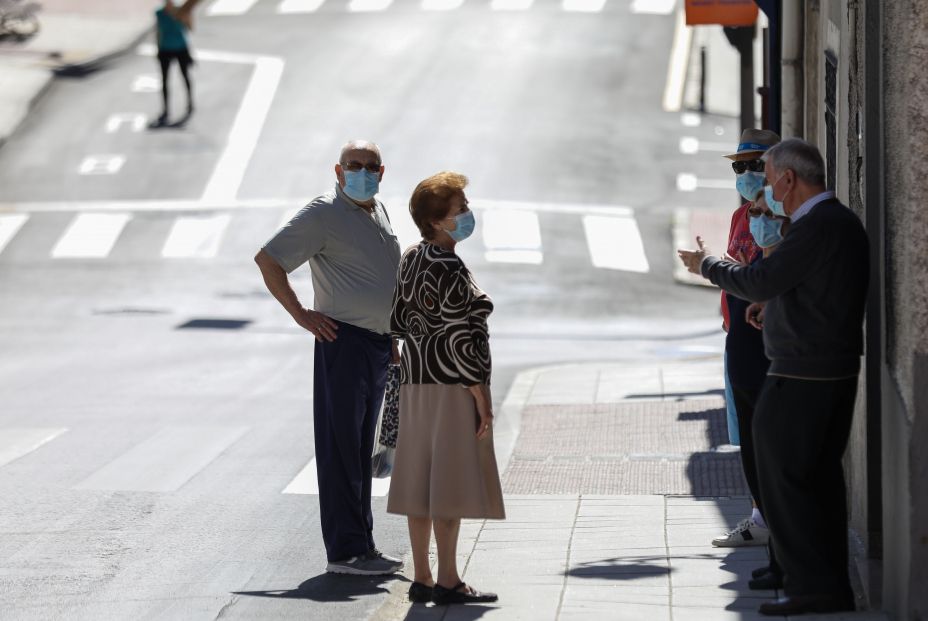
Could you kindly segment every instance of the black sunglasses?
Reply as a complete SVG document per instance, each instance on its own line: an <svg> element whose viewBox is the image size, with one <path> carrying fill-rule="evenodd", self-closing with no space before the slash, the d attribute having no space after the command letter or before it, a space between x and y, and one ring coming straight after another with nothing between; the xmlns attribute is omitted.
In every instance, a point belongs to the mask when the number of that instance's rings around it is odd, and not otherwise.
<svg viewBox="0 0 928 621"><path fill-rule="evenodd" d="M372 173L376 173L380 171L381 163L377 162L362 163L357 161L352 161L341 164L343 169L353 172L359 172L362 168Z"/></svg>
<svg viewBox="0 0 928 621"><path fill-rule="evenodd" d="M765 168L765 161L758 159L752 159L754 160L734 161L732 163L732 168L736 174L741 174L748 170L754 172L764 172Z"/></svg>

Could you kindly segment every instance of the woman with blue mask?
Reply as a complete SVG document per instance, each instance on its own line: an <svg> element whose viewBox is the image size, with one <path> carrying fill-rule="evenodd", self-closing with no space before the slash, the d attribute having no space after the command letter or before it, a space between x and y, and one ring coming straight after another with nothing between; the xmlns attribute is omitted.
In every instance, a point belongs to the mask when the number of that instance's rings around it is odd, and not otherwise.
<svg viewBox="0 0 928 621"><path fill-rule="evenodd" d="M493 415L490 388L491 361L487 320L494 306L455 251L456 245L470 237L476 224L464 193L468 178L457 173L443 171L419 183L410 199L410 212L424 239L408 249L401 260L391 320L393 336L404 340L401 362L400 421L387 512L407 515L414 567L414 581L409 589L410 601L443 604L492 602L498 600L494 593L482 593L461 581L456 562L456 551L461 519L505 519L505 512L493 445ZM429 558L430 536L434 529L439 564L437 579L433 579Z"/></svg>

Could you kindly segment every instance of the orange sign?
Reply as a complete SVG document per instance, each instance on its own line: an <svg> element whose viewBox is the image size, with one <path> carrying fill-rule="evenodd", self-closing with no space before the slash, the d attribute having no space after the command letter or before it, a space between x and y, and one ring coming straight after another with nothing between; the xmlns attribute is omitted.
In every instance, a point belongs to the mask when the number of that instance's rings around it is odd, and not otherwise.
<svg viewBox="0 0 928 621"><path fill-rule="evenodd" d="M728 26L749 26L755 23L758 15L758 7L753 0L686 0L685 4L686 20L686 25L706 25L710 24Z"/></svg>

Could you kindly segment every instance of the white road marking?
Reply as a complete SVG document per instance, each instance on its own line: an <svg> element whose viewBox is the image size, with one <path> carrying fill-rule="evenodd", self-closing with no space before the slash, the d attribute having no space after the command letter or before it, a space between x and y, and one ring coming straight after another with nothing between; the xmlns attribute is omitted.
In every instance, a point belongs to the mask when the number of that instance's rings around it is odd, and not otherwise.
<svg viewBox="0 0 928 621"><path fill-rule="evenodd" d="M28 214L0 214L0 254L6 246L14 237L29 218Z"/></svg>
<svg viewBox="0 0 928 621"><path fill-rule="evenodd" d="M0 467L34 451L67 431L67 428L2 428L0 432Z"/></svg>
<svg viewBox="0 0 928 621"><path fill-rule="evenodd" d="M492 0L491 5L491 10L508 11L515 11L528 10L533 3L533 0Z"/></svg>
<svg viewBox="0 0 928 621"><path fill-rule="evenodd" d="M642 273L650 271L640 232L634 217L583 216L583 223L592 262L595 267Z"/></svg>
<svg viewBox="0 0 928 621"><path fill-rule="evenodd" d="M259 139L266 118L276 93L285 64L281 59L273 57L260 57L255 62L255 69L229 135L226 148L219 160L203 194L203 201L230 201L235 199L255 147Z"/></svg>
<svg viewBox="0 0 928 621"><path fill-rule="evenodd" d="M673 12L677 0L633 0L631 6L632 13L643 14L653 14L668 15Z"/></svg>
<svg viewBox="0 0 928 621"><path fill-rule="evenodd" d="M230 221L230 216L226 214L212 216L200 217L181 217L176 220L163 247L161 255L166 258L212 258L217 254L223 235Z"/></svg>
<svg viewBox="0 0 928 621"><path fill-rule="evenodd" d="M58 241L51 252L52 258L104 258L108 256L118 238L131 216L124 213L81 213L75 217L66 231Z"/></svg>
<svg viewBox="0 0 928 621"><path fill-rule="evenodd" d="M168 426L108 464L77 485L75 489L163 492L175 491L191 479L235 442L247 431L246 427L193 426Z"/></svg>
<svg viewBox="0 0 928 621"><path fill-rule="evenodd" d="M351 12L365 12L382 11L388 8L392 4L392 0L351 0L348 6L348 10Z"/></svg>
<svg viewBox="0 0 928 621"><path fill-rule="evenodd" d="M207 11L207 15L215 16L240 15L246 13L256 4L258 0L215 0L210 6Z"/></svg>
<svg viewBox="0 0 928 621"><path fill-rule="evenodd" d="M693 29L686 25L683 10L677 12L673 41L670 53L669 63L662 104L664 110L670 112L679 111L682 105L687 67L689 63L689 59ZM636 0L636 2L643 2L643 0Z"/></svg>
<svg viewBox="0 0 928 621"><path fill-rule="evenodd" d="M161 89L161 78L152 74L144 74L136 77L132 84L131 91L138 93L150 93L159 92Z"/></svg>
<svg viewBox="0 0 928 621"><path fill-rule="evenodd" d="M277 12L281 14L288 14L311 13L315 12L324 4L325 0L284 0L278 5Z"/></svg>
<svg viewBox="0 0 928 621"><path fill-rule="evenodd" d="M106 132L110 134L118 132L122 126L127 124L131 126L131 130L135 133L145 130L147 117L143 114L133 113L112 114L108 119L106 125Z"/></svg>
<svg viewBox="0 0 928 621"><path fill-rule="evenodd" d="M79 174L84 175L109 175L118 173L124 164L126 160L125 156L118 154L108 154L106 155L99 155L89 156L84 159L78 169Z"/></svg>
<svg viewBox="0 0 928 621"><path fill-rule="evenodd" d="M316 461L313 457L310 461L285 488L281 493L288 494L297 494L318 495L319 492L318 485ZM388 494L391 479L389 477L384 479L372 478L372 497L382 497Z"/></svg>
<svg viewBox="0 0 928 621"><path fill-rule="evenodd" d="M431 11L445 11L459 9L463 4L465 0L422 0L420 7L422 10Z"/></svg>
<svg viewBox="0 0 928 621"><path fill-rule="evenodd" d="M678 191L691 192L700 189L727 189L734 190L734 182L730 179L708 179L700 178L691 173L681 173L677 175L676 183Z"/></svg>
<svg viewBox="0 0 928 621"><path fill-rule="evenodd" d="M684 154L694 154L700 152L707 152L730 153L733 149L732 145L726 143L714 142L707 142L701 141L694 137L684 137L680 139L679 146L680 152Z"/></svg>
<svg viewBox="0 0 928 621"><path fill-rule="evenodd" d="M684 126L689 127L696 127L700 126L702 122L702 118L700 114L691 112L684 112L681 116L681 122Z"/></svg>
<svg viewBox="0 0 928 621"><path fill-rule="evenodd" d="M482 235L485 248L485 259L490 262L539 264L543 262L542 244L538 215L532 211L509 209L505 210L489 209L481 212Z"/></svg>
<svg viewBox="0 0 928 621"><path fill-rule="evenodd" d="M562 9L569 12L601 12L606 4L606 0L562 0Z"/></svg>

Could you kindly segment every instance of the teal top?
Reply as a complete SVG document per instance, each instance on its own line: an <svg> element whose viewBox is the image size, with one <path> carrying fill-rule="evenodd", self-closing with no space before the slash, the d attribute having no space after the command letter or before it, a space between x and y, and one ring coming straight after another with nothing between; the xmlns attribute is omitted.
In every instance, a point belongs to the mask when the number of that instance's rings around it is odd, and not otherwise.
<svg viewBox="0 0 928 621"><path fill-rule="evenodd" d="M171 51L181 51L187 49L186 28L181 22L173 17L162 7L155 12L157 20L157 28L158 48L162 50Z"/></svg>

